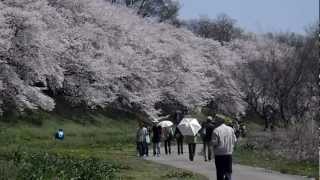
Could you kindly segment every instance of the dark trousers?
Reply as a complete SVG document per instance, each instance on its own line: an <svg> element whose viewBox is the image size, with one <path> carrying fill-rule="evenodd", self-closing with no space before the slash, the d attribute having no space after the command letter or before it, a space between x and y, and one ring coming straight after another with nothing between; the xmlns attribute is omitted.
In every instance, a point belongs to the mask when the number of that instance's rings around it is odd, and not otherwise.
<svg viewBox="0 0 320 180"><path fill-rule="evenodd" d="M148 144L145 142L138 142L137 145L139 153L140 158L141 157L145 155L147 156L148 154Z"/></svg>
<svg viewBox="0 0 320 180"><path fill-rule="evenodd" d="M169 154L167 153L171 154L171 141L172 140L168 139L164 141L165 145L165 154Z"/></svg>
<svg viewBox="0 0 320 180"><path fill-rule="evenodd" d="M196 144L194 143L190 143L189 145L188 143L189 155L189 160L191 161L195 160L194 159L196 148Z"/></svg>
<svg viewBox="0 0 320 180"><path fill-rule="evenodd" d="M178 155L183 154L183 137L181 138L177 138L177 145L178 151Z"/></svg>
<svg viewBox="0 0 320 180"><path fill-rule="evenodd" d="M144 147L144 155L149 156L149 148L148 143L145 142L143 143Z"/></svg>
<svg viewBox="0 0 320 180"><path fill-rule="evenodd" d="M204 155L205 161L209 160L210 162L212 158L212 154L213 148L210 142L208 142L204 141L203 144L204 151Z"/></svg>
<svg viewBox="0 0 320 180"><path fill-rule="evenodd" d="M153 155L155 156L156 155L160 155L160 142L153 142Z"/></svg>
<svg viewBox="0 0 320 180"><path fill-rule="evenodd" d="M215 161L217 177L217 180L231 180L232 168L232 155L219 155L215 156Z"/></svg>

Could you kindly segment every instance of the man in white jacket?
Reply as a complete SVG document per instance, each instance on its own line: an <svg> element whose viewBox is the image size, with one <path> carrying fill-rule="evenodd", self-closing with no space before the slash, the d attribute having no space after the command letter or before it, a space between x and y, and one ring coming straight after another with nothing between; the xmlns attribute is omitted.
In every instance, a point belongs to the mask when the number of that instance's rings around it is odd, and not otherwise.
<svg viewBox="0 0 320 180"><path fill-rule="evenodd" d="M216 116L215 119L216 124L217 122L217 126L214 130L212 134L213 138L212 138L214 149L215 161L217 176L217 180L231 180L232 168L232 155L235 143L237 141L234 129L224 124L224 120L219 117Z"/></svg>

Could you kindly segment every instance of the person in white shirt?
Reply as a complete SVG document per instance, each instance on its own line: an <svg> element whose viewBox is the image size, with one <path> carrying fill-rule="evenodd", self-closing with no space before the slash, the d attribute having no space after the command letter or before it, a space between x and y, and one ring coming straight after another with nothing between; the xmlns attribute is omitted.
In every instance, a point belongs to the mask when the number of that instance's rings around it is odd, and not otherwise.
<svg viewBox="0 0 320 180"><path fill-rule="evenodd" d="M232 155L234 148L237 139L233 128L228 126L224 124L224 120L216 115L215 119L216 127L213 132L212 135L212 140L214 148L215 161L217 177L217 180L231 180L232 168Z"/></svg>
<svg viewBox="0 0 320 180"><path fill-rule="evenodd" d="M140 122L139 127L137 131L136 137L137 145L137 150L139 151L139 155L140 157L147 156L148 151L147 142L148 131L146 127L142 122L141 124Z"/></svg>

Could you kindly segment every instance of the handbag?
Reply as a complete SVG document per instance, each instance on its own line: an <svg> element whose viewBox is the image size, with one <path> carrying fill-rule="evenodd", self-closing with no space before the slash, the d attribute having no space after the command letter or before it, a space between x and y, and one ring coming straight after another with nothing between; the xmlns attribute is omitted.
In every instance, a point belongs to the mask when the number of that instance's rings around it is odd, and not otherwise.
<svg viewBox="0 0 320 180"><path fill-rule="evenodd" d="M150 136L148 134L146 137L146 143L149 144L150 142Z"/></svg>

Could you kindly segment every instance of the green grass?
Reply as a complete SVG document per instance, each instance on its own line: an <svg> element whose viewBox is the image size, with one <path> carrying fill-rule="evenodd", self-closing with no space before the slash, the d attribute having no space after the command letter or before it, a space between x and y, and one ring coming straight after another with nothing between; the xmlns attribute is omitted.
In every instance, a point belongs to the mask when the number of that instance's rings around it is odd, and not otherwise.
<svg viewBox="0 0 320 180"><path fill-rule="evenodd" d="M290 161L284 158L278 157L273 156L270 152L266 151L262 151L248 150L239 149L235 151L234 157L236 162L240 164L251 166L260 167L273 170L278 171L282 173L289 174L301 175L311 177L317 177L318 173L318 165L310 162L298 162Z"/></svg>
<svg viewBox="0 0 320 180"><path fill-rule="evenodd" d="M318 167L319 167L317 162L299 161L288 160L287 158L279 156L275 154L271 151L270 147L259 147L262 146L254 143L259 143L258 139L264 137L259 137L259 132L261 133L263 130L263 124L258 124L254 122L251 122L246 124L250 133L247 135L251 137L240 140L242 141L238 144L235 150L234 157L235 161L240 164L257 167L260 167L276 171L287 174L291 174L312 177L318 177ZM257 142L250 142L250 138L252 140L257 140Z"/></svg>
<svg viewBox="0 0 320 180"><path fill-rule="evenodd" d="M157 180L165 179L172 180L184 179L191 180L201 180L206 178L200 175L143 160L136 157L135 142L135 133L137 125L137 121L123 118L115 120L107 117L103 114L90 114L90 123L85 123L83 115L81 121L77 121L76 116L71 119L54 114L45 114L37 115L34 119L22 120L17 120L13 123L8 123L0 122L0 180L5 179L50 179L62 171L55 163L59 162L63 162L66 175L60 179L69 179L73 174L69 172L76 167L80 170L78 176L82 172L89 172L94 171L96 175L100 172L101 176L94 177L94 179L127 179L148 180L152 179ZM62 141L58 141L54 139L54 132L60 128L64 129L66 138ZM106 171L110 170L109 177L98 170L103 169L104 167ZM19 161L15 160L17 156L12 153L24 154ZM43 170L40 172L34 170L35 167ZM47 162L46 166L37 162ZM81 179L91 179L84 176ZM48 153L48 158L42 159L47 155ZM36 118L36 125L33 123ZM31 178L33 174L35 177Z"/></svg>

